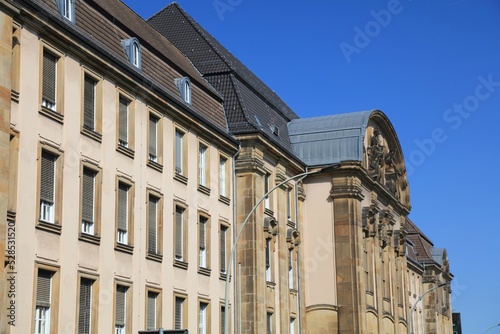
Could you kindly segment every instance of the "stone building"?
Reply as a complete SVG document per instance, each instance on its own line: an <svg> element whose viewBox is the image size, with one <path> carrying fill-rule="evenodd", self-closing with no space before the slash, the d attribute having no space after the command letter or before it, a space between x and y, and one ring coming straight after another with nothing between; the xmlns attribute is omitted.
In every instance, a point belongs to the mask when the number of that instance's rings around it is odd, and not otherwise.
<svg viewBox="0 0 500 334"><path fill-rule="evenodd" d="M223 316L228 249L231 243L233 219L232 169L238 144L227 132L221 97L173 45L119 0L78 1L62 0L0 1L2 59L1 91L2 119L1 135L2 165L2 247L5 248L6 226L14 233L12 258L7 258L9 266L2 269L2 285L13 275L15 296L3 288L2 305L16 305L13 319L6 317L4 306L0 320L2 333L103 333L132 334L144 329L181 328L220 331Z"/></svg>
<svg viewBox="0 0 500 334"><path fill-rule="evenodd" d="M378 110L300 119L286 103L174 2L146 22L119 0L0 0L1 103L0 152L0 247L5 249L1 283L2 305L14 305L14 311L2 307L0 326L1 333L100 333L131 334L142 330L187 328L190 332L223 333L225 315L230 318L228 331L234 333L406 333L410 325L414 333L450 333L451 327L450 287L441 285L452 280L446 251L435 247L409 218L410 196L403 155L395 130L384 113ZM227 263L236 236L241 231L233 263ZM225 286L229 281L230 292L226 297ZM411 308L429 290L422 302Z"/></svg>

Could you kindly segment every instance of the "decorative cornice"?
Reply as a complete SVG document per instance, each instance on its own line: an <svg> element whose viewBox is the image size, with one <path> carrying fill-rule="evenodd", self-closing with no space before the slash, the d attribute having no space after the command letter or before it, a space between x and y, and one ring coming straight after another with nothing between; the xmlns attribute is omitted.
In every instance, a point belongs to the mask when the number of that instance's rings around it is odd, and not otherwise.
<svg viewBox="0 0 500 334"><path fill-rule="evenodd" d="M352 198L356 199L360 201L364 199L364 195L362 193L361 180L355 175L350 173L345 175L334 176L332 179L332 188L330 191L330 196L335 199L336 198Z"/></svg>

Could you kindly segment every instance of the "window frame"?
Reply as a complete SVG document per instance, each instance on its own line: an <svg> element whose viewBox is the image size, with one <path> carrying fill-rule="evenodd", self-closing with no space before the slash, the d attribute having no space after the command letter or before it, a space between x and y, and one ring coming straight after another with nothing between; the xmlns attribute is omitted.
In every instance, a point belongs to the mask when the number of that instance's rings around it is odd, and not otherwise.
<svg viewBox="0 0 500 334"><path fill-rule="evenodd" d="M116 186L115 190L116 194L115 203L116 203L115 207L115 249L126 252L131 253L133 252L134 230L134 202L135 186L133 181L120 176L116 178ZM118 233L119 229L119 193L120 183L128 187L127 194L127 206L126 210L127 216L127 239L126 243L119 241L119 237Z"/></svg>
<svg viewBox="0 0 500 334"><path fill-rule="evenodd" d="M58 10L62 17L67 20L74 24L75 22L75 1L73 0L56 0L56 5L57 3Z"/></svg>
<svg viewBox="0 0 500 334"><path fill-rule="evenodd" d="M219 193L219 200L224 203L230 205L230 177L229 158L221 153L219 155L218 175Z"/></svg>
<svg viewBox="0 0 500 334"><path fill-rule="evenodd" d="M187 295L182 293L174 292L173 297L173 320L172 324L174 329L182 329L187 328L188 320L188 297ZM177 326L177 320L176 322L177 314L177 300L182 300L181 313L180 319L181 317L181 322L180 326ZM179 327L181 328L176 328Z"/></svg>
<svg viewBox="0 0 500 334"><path fill-rule="evenodd" d="M272 334L274 331L274 314L272 311L268 310L266 312L266 333L268 334Z"/></svg>
<svg viewBox="0 0 500 334"><path fill-rule="evenodd" d="M163 167L163 116L158 112L152 109L149 109L148 116L147 143L148 141L147 160L147 165L161 172ZM153 159L151 149L152 148L151 141L151 119L153 118L157 119L155 131L156 131L155 141L156 159Z"/></svg>
<svg viewBox="0 0 500 334"><path fill-rule="evenodd" d="M61 233L62 225L62 212L63 198L62 194L63 190L63 166L64 164L63 153L60 149L43 142L39 142L38 153L37 161L38 159L37 202L37 222L36 227L57 233ZM53 190L54 194L53 205L53 218L52 222L41 219L42 200L41 196L42 178L41 174L42 172L42 157L44 152L53 155L55 158L54 177L54 183Z"/></svg>
<svg viewBox="0 0 500 334"><path fill-rule="evenodd" d="M141 45L139 41L136 37L132 37L127 39L123 39L121 42L125 52L127 56L127 58L131 65L135 67L140 70L142 69L142 49Z"/></svg>
<svg viewBox="0 0 500 334"><path fill-rule="evenodd" d="M229 223L223 221L219 221L219 257L218 255L219 261L219 275L220 279L226 280L227 278L228 263L231 250L230 246L231 244L231 238L230 227ZM223 271L222 263L224 263L224 269ZM224 240L222 239L222 235L224 235ZM223 246L223 241L225 242ZM222 260L224 256L224 261ZM224 249L224 255L223 251Z"/></svg>
<svg viewBox="0 0 500 334"><path fill-rule="evenodd" d="M179 91L181 99L188 104L192 105L192 85L190 80L189 77L185 76L186 77L179 78L175 78L174 81Z"/></svg>
<svg viewBox="0 0 500 334"><path fill-rule="evenodd" d="M98 313L99 297L99 283L98 276L93 275L85 272L78 272L78 279L77 290L78 294L77 307L77 312L76 323L75 327L78 331L79 327L79 323L81 308L80 309L81 291L81 287L82 279L84 279L92 281L91 290L90 315L90 329L89 333L96 333L98 330L98 319L99 311Z"/></svg>
<svg viewBox="0 0 500 334"><path fill-rule="evenodd" d="M63 123L64 117L64 62L65 58L63 52L48 44L44 41L40 42L39 53L40 60L39 69L39 113L59 123ZM44 65L45 53L49 54L55 58L54 96L53 107L48 106L49 101L44 97Z"/></svg>
<svg viewBox="0 0 500 334"><path fill-rule="evenodd" d="M209 299L203 298L198 298L198 314L197 318L198 328L199 329L198 333L203 334L210 334L211 332L211 304ZM204 319L202 319L201 311L202 311L202 305L204 305L205 306L204 311ZM203 332L202 333L201 328L202 320L204 320L204 323L205 327Z"/></svg>
<svg viewBox="0 0 500 334"><path fill-rule="evenodd" d="M187 269L188 265L188 224L187 226L188 218L188 209L187 205L183 203L178 201L174 201L173 214L174 212L173 231L173 256L174 266L184 269ZM180 223L178 222L177 213L178 208L182 210L182 215ZM182 227L182 230L178 233L179 225ZM179 239L182 245L178 246L178 241ZM180 257L178 253L179 249L182 253ZM177 234L180 233L180 236Z"/></svg>
<svg viewBox="0 0 500 334"><path fill-rule="evenodd" d="M80 167L80 219L79 240L87 241L99 244L100 242L101 229L102 185L102 171L100 167L87 161L82 161ZM92 233L87 233L83 231L84 217L83 209L86 190L84 189L84 185L85 169L95 173L93 189L93 222Z"/></svg>
<svg viewBox="0 0 500 334"><path fill-rule="evenodd" d="M133 328L132 320L133 294L132 287L133 289L131 282L123 281L115 279L114 287L113 308L113 333L120 333L116 330L117 322L117 301L118 303L117 297L118 287L123 287L126 289L125 294L124 309L125 307L124 314L124 329L123 334L132 334L132 326Z"/></svg>
<svg viewBox="0 0 500 334"><path fill-rule="evenodd" d="M146 285L146 290L145 294L146 298L145 305L145 324L144 328L147 330L156 330L162 327L162 290L158 288ZM156 294L155 303L155 328L149 328L148 320L149 314L149 293L153 293Z"/></svg>
<svg viewBox="0 0 500 334"><path fill-rule="evenodd" d="M198 189L199 191L208 195L210 194L210 146L206 142L199 140L198 143L198 165L197 163L198 169L197 168L198 173L197 177L198 183ZM202 149L204 150L202 154Z"/></svg>
<svg viewBox="0 0 500 334"><path fill-rule="evenodd" d="M173 167L174 179L186 184L188 179L188 149L187 136L188 132L175 124L174 129L173 148Z"/></svg>
<svg viewBox="0 0 500 334"><path fill-rule="evenodd" d="M134 157L135 139L135 99L121 90L118 90L116 100L116 113L117 117L116 122L116 150L132 158ZM125 141L121 135L122 129L120 125L121 113L121 99L128 102L126 111L127 115L126 120L127 123L125 127L127 137Z"/></svg>
<svg viewBox="0 0 500 334"><path fill-rule="evenodd" d="M147 225L146 241L147 247L147 253L146 258L153 260L160 261L161 263L163 256L163 195L160 193L151 189L147 189L146 195L147 203L147 215L146 219ZM156 243L155 247L157 252L150 252L150 213L151 208L150 206L151 198L156 199Z"/></svg>
<svg viewBox="0 0 500 334"><path fill-rule="evenodd" d="M48 321L49 321L48 332L42 334L57 333L58 331L59 305L60 283L60 267L50 265L43 263L36 262L35 265L34 286L33 295L33 301L32 328L31 332L34 333L37 327L36 323L38 306L43 307L45 306L38 305L37 294L38 296L38 278L41 270L52 273L50 279L49 296L50 300L48 308L49 310Z"/></svg>
<svg viewBox="0 0 500 334"><path fill-rule="evenodd" d="M15 102L19 103L20 90L21 72L21 44L22 42L21 38L22 32L21 25L17 22L13 22L12 27L12 53L11 84L11 100Z"/></svg>
<svg viewBox="0 0 500 334"><path fill-rule="evenodd" d="M211 252L210 253L211 245L211 217L206 212L198 211L197 229L198 231L197 235L198 261L198 272L206 275L210 275L211 261L210 262ZM201 238L202 230L201 228L202 220L204 220L204 232L205 236L204 245L204 265L202 262L202 247Z"/></svg>
<svg viewBox="0 0 500 334"><path fill-rule="evenodd" d="M102 99L103 101L102 92L102 86L103 78L82 65L82 78L81 115L81 133L99 142L103 141L102 140ZM93 118L94 126L91 128L86 125L86 100L85 96L86 90L86 79L88 78L94 81L94 95Z"/></svg>

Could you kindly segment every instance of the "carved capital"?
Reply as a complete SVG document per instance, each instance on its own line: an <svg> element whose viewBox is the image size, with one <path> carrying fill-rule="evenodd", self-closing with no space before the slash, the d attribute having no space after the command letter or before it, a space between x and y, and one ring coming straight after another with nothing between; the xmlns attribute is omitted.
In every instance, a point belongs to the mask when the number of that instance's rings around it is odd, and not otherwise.
<svg viewBox="0 0 500 334"><path fill-rule="evenodd" d="M364 199L364 195L362 194L362 190L361 183L360 179L354 176L348 175L336 177L332 178L332 188L330 194L332 198L353 198L361 201Z"/></svg>

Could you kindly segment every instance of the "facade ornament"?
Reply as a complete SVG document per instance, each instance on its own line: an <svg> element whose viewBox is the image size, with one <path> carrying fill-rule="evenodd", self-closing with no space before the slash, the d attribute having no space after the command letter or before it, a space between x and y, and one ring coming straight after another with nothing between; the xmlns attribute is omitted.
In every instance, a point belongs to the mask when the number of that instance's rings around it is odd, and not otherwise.
<svg viewBox="0 0 500 334"><path fill-rule="evenodd" d="M395 224L395 222L392 215L389 210L382 210L379 214L379 223L378 228L379 236L381 243L381 247L384 248L389 245L390 245L391 237L393 234L393 227Z"/></svg>
<svg viewBox="0 0 500 334"><path fill-rule="evenodd" d="M375 237L377 233L377 228L376 215L379 211L377 207L373 205L369 206L371 207L366 207L364 208L365 214L365 223L363 227L363 230L365 234L365 237Z"/></svg>
<svg viewBox="0 0 500 334"><path fill-rule="evenodd" d="M279 228L278 223L276 219L272 217L266 217L264 220L264 232L268 232L267 233L266 239L271 238L274 236L276 236L278 233Z"/></svg>
<svg viewBox="0 0 500 334"><path fill-rule="evenodd" d="M382 183L382 179L384 166L384 141L379 129L374 127L373 134L370 139L370 145L367 149L369 160L368 173L369 171L370 176L378 182Z"/></svg>
<svg viewBox="0 0 500 334"><path fill-rule="evenodd" d="M300 245L301 241L300 236L300 234L296 229L292 228L288 228L287 231L286 236L286 240L288 247L288 249L292 249L296 246Z"/></svg>

